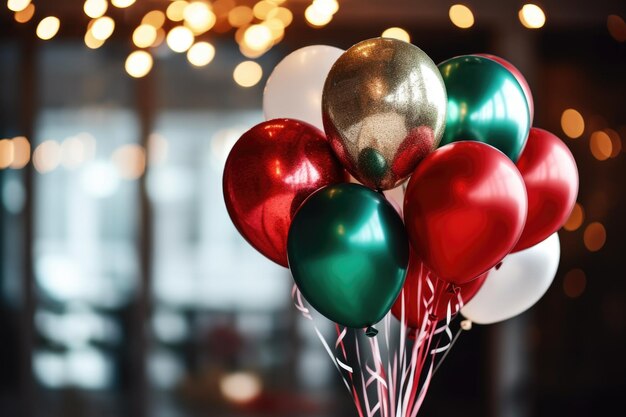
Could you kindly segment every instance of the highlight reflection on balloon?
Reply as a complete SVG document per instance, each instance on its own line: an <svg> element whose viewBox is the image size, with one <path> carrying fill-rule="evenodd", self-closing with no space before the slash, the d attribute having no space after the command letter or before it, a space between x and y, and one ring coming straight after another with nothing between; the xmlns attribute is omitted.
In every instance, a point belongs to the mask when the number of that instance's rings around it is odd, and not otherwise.
<svg viewBox="0 0 626 417"><path fill-rule="evenodd" d="M443 62L439 66L448 93L448 108L445 131L440 146L457 141L469 140L487 143L502 151L513 161L517 161L525 145L530 127L530 113L527 101L523 90L513 74L494 60L483 57L469 55L456 57Z"/></svg>
<svg viewBox="0 0 626 417"><path fill-rule="evenodd" d="M308 302L319 312L337 323L356 328L371 326L377 322L388 312L398 295L404 282L409 255L408 239L401 218L381 194L361 185L345 183L327 186L310 196L297 212L289 232L288 247L289 265L296 284Z"/></svg>
<svg viewBox="0 0 626 417"><path fill-rule="evenodd" d="M347 170L363 184L376 189L390 189L398 185L409 176L421 159L437 147L443 132L447 102L445 88L438 69L432 61L422 50L411 44L393 39L374 38L358 43L345 52L333 66L325 83L322 104L324 127L332 147Z"/></svg>
<svg viewBox="0 0 626 417"><path fill-rule="evenodd" d="M252 128L241 137L230 152L224 171L223 184L224 197L229 214L238 231L260 252L275 262L286 267L287 261L286 245L288 232L293 216L304 200L313 192L326 185L346 180L346 174L335 157L323 133L309 124L300 121L288 119L276 119L259 124Z"/></svg>

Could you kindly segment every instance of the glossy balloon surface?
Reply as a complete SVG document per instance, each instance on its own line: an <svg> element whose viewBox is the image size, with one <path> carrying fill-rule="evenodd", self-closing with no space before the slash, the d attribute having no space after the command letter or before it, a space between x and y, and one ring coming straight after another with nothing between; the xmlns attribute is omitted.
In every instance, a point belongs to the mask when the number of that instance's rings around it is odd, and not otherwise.
<svg viewBox="0 0 626 417"><path fill-rule="evenodd" d="M558 234L554 233L547 239L532 247L522 251L508 255L502 262L501 267L492 269L483 285L471 301L467 303L461 311L464 316L476 323L483 324L489 324L509 319L522 313L534 305L547 291L554 279L558 269L560 258L560 246Z"/></svg>
<svg viewBox="0 0 626 417"><path fill-rule="evenodd" d="M360 328L370 326L381 320L391 307L401 290L405 278L409 255L408 240L402 221L394 209L380 194L358 184L337 184L323 188L306 200L294 218L289 234L288 247L289 265L296 284L308 302L322 314L334 322L351 327Z"/></svg>
<svg viewBox="0 0 626 417"><path fill-rule="evenodd" d="M404 301L404 319L407 326L414 329L421 329L425 319L438 321L446 318L449 304L452 316L459 311L458 293L450 284L440 282L437 286L437 278L433 276L428 278L429 272L417 255L412 250L403 291L392 307L392 313L398 320L402 320L403 303ZM487 272L469 282L457 287L463 304L467 304L481 287L487 276ZM432 312L427 311L425 307L427 301L433 297L433 289L436 293L433 302ZM432 287L427 284L429 279Z"/></svg>
<svg viewBox="0 0 626 417"><path fill-rule="evenodd" d="M324 45L311 45L296 50L288 55L276 65L266 83L263 96L263 109L266 120L277 118L289 118L304 121L322 130L323 129L321 103L324 84L329 71L337 59L343 54L344 50L335 47Z"/></svg>
<svg viewBox="0 0 626 417"><path fill-rule="evenodd" d="M304 200L316 190L326 185L347 180L347 175L333 154L327 141L322 132L307 123L289 119L275 119L258 125L247 132L240 138L230 152L224 169L223 184L224 197L229 215L236 227L249 243L267 257L281 265L287 267L286 243L289 229L294 214Z"/></svg>
<svg viewBox="0 0 626 417"><path fill-rule="evenodd" d="M510 62L498 56L489 54L475 54L475 55L484 57L495 61L510 71L519 83L523 91L529 108L530 116L530 122L531 126L534 118L534 102L531 89L526 79L520 70L516 67Z"/></svg>
<svg viewBox="0 0 626 417"><path fill-rule="evenodd" d="M530 127L530 113L523 90L513 74L504 67L493 60L482 57L469 55L452 58L438 65L448 93L448 106L445 131L440 146L457 141L469 140L487 143L501 150L513 161L517 161L525 145Z"/></svg>
<svg viewBox="0 0 626 417"><path fill-rule="evenodd" d="M438 146L444 127L447 102L445 88L440 74L436 66L426 53L414 45L394 39L375 38L358 43L346 51L333 66L325 83L322 104L324 127L333 148L346 169L363 184L375 189L392 189L407 178L421 159Z"/></svg>
<svg viewBox="0 0 626 417"><path fill-rule="evenodd" d="M518 251L531 247L544 240L559 229L565 222L570 215L576 201L579 183L577 166L573 156L564 142L551 133L541 129L532 128L529 137L527 145L517 165L525 183L528 195L528 214L523 233L514 250Z"/></svg>
<svg viewBox="0 0 626 417"><path fill-rule="evenodd" d="M523 181L515 165L500 151L483 143L467 141L452 143L433 152L420 164L410 179L405 195L404 218L412 246L426 264L440 279L460 285L470 281L494 266L511 251L519 239L525 222L527 207L526 193Z"/></svg>

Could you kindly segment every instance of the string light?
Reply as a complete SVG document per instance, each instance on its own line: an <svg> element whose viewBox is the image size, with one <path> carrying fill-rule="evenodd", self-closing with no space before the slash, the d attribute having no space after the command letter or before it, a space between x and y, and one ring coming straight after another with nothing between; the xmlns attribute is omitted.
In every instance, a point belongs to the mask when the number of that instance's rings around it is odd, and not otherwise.
<svg viewBox="0 0 626 417"><path fill-rule="evenodd" d="M187 59L192 65L200 67L208 65L213 59L215 55L215 48L210 43L206 42L198 42L189 49L187 53Z"/></svg>
<svg viewBox="0 0 626 417"><path fill-rule="evenodd" d="M401 28L397 27L392 27L387 29L382 33L382 37L385 38L390 38L400 40L407 42L410 42L410 37L409 33L405 30Z"/></svg>
<svg viewBox="0 0 626 417"><path fill-rule="evenodd" d="M140 78L145 76L151 71L153 64L153 59L151 55L145 51L141 50L132 52L127 58L125 64L125 69L129 75L135 78Z"/></svg>
<svg viewBox="0 0 626 417"><path fill-rule="evenodd" d="M537 5L528 3L524 5L518 14L519 19L523 26L530 29L537 29L543 27L545 23L546 19L545 15L542 9Z"/></svg>
<svg viewBox="0 0 626 417"><path fill-rule="evenodd" d="M472 27L474 24L474 19L473 12L467 6L460 4L456 4L451 6L449 10L449 17L452 23L456 26L460 28L465 29Z"/></svg>
<svg viewBox="0 0 626 417"><path fill-rule="evenodd" d="M253 61L244 61L237 65L233 73L233 78L237 84L243 87L251 87L257 84L261 79L263 74L262 67L257 63Z"/></svg>
<svg viewBox="0 0 626 417"><path fill-rule="evenodd" d="M39 38L43 40L49 40L53 38L58 32L60 27L60 20L56 17L50 16L41 20L36 29L36 33Z"/></svg>

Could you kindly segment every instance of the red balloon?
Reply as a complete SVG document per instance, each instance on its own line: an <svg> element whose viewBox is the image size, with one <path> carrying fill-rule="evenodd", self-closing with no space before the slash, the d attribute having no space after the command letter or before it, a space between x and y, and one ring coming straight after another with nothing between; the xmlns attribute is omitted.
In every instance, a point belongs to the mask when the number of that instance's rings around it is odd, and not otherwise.
<svg viewBox="0 0 626 417"><path fill-rule="evenodd" d="M416 329L421 327L426 313L425 302L432 297L433 292L428 284L428 270L416 254L412 250L405 282L403 287L404 301L404 316L407 327ZM458 295L450 284L441 282L436 286L437 277L431 276L431 283L436 290L434 309L430 318L438 321L446 318L448 305L450 304L451 314L455 314L459 311ZM488 274L488 271L475 279L458 287L463 304L469 302L482 286ZM392 307L392 313L398 320L402 320L402 306L403 298L401 294Z"/></svg>
<svg viewBox="0 0 626 417"><path fill-rule="evenodd" d="M520 173L508 157L489 145L479 142L467 141L452 143L438 149L424 159L412 175L405 194L404 209L405 222L412 246L431 270L444 281L460 285L470 281L493 267L513 249L523 230L527 208L526 191Z"/></svg>
<svg viewBox="0 0 626 417"><path fill-rule="evenodd" d="M525 183L528 196L528 211L526 223L521 237L513 251L514 252L528 248L544 240L559 229L566 221L574 207L578 191L578 173L575 159L564 142L554 135L542 129L532 128L525 148L518 161L517 166Z"/></svg>
<svg viewBox="0 0 626 417"><path fill-rule="evenodd" d="M290 119L275 119L257 125L244 134L233 147L226 162L223 179L223 192L228 212L236 228L251 245L268 258L283 266L288 267L286 247L288 233L294 214L304 200L319 188L334 183L347 181L346 174L339 162L335 157L323 133L307 123Z"/></svg>
<svg viewBox="0 0 626 417"><path fill-rule="evenodd" d="M529 85L527 81L521 72L512 64L508 61L500 57L494 55L488 54L475 54L475 55L490 59L498 63L503 66L512 73L522 88L528 104L530 114L530 118L531 126L533 121L534 113L534 103L532 93Z"/></svg>

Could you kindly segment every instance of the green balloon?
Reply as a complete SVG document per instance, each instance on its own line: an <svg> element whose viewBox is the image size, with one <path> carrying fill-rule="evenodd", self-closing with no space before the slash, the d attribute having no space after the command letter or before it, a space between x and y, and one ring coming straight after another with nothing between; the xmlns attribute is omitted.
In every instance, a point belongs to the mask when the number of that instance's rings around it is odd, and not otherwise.
<svg viewBox="0 0 626 417"><path fill-rule="evenodd" d="M522 87L510 71L495 61L479 56L466 55L449 59L438 65L447 90L448 101L446 125L440 147L452 142L467 140L483 142L496 147L508 156L513 162L517 161L526 143L530 128L530 111Z"/></svg>
<svg viewBox="0 0 626 417"><path fill-rule="evenodd" d="M409 244L403 221L383 195L357 184L342 183L324 187L309 197L300 208L293 219L289 232L287 248L289 264L294 280L307 301L319 312L334 322L353 328L362 328L370 326L381 320L390 309L400 292L404 283L409 257Z"/></svg>

